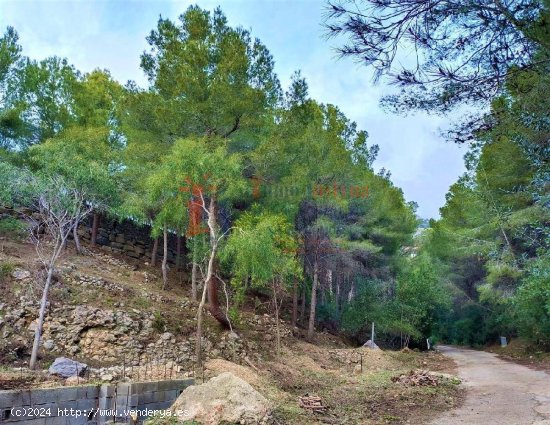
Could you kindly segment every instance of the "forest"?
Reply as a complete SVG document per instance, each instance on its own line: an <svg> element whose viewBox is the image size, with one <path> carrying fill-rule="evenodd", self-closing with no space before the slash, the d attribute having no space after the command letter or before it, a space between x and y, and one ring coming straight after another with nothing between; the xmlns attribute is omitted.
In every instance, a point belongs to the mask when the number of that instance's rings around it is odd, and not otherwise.
<svg viewBox="0 0 550 425"><path fill-rule="evenodd" d="M66 244L81 248L77 229L92 220L92 246L101 219L130 220L149 229L155 245L150 262L161 273L163 290L182 284L198 304L198 337L204 310L209 312L223 328L239 328L240 312L257 298L269 300L274 315L304 329L310 341L318 330L338 334L361 346L371 335L371 324L376 323L376 344L390 348L426 347L426 341L478 346L496 342L499 336L524 338L537 349L550 350L550 3L546 0L482 1L364 0L359 11L346 2L328 4L324 28L344 56L352 57L400 89L380 102L391 113L413 113L419 111L460 116L446 135L448 142L467 145L466 172L449 190L439 218L425 222L392 181L390 171L374 168L379 147L335 105L322 103L309 96L308 83L297 70L287 88L282 86L274 70L274 56L250 31L230 24L220 8L210 11L192 5L175 20L160 18L147 38L149 47L139 59L148 87L116 81L106 69L82 73L65 58L54 56L38 61L25 56L15 27L4 28L0 48L0 205L29 210L30 235L47 270L31 366L36 357L51 280ZM174 270L168 263L168 239L172 235L182 242ZM403 47L416 51L416 62L404 69L398 57ZM14 224L3 219L0 231Z"/></svg>

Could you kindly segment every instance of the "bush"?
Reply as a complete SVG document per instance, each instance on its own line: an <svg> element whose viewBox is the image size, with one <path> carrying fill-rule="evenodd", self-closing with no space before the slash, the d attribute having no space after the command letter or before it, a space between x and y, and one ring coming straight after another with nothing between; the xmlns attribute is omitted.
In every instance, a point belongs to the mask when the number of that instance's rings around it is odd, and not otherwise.
<svg viewBox="0 0 550 425"><path fill-rule="evenodd" d="M160 333L165 331L166 326L166 322L165 320L160 312L156 311L154 314L154 318L152 324L153 328L158 332Z"/></svg>
<svg viewBox="0 0 550 425"><path fill-rule="evenodd" d="M15 268L15 265L12 263L6 262L4 263L0 263L0 282L4 282L5 278L11 275Z"/></svg>
<svg viewBox="0 0 550 425"><path fill-rule="evenodd" d="M24 222L15 218L11 217L0 219L0 234L7 234L12 236L23 237L26 232L26 226Z"/></svg>
<svg viewBox="0 0 550 425"><path fill-rule="evenodd" d="M550 350L550 256L546 256L535 260L528 269L528 276L523 281L515 298L515 304L518 320L519 331L521 335L533 342Z"/></svg>

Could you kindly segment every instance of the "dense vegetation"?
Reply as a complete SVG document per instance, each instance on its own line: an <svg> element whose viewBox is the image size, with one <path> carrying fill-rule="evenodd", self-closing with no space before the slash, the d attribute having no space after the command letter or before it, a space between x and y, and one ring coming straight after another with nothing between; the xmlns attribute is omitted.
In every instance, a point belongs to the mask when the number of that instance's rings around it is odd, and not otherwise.
<svg viewBox="0 0 550 425"><path fill-rule="evenodd" d="M513 336L520 335L543 347L550 348L550 191L550 112L548 96L550 88L550 3L546 0L523 0L470 2L461 0L435 3L427 0L393 1L364 0L358 10L346 2L331 4L327 24L330 33L350 36L351 43L341 48L342 54L355 56L375 68L379 76L386 75L403 88L399 94L387 97L382 103L403 112L419 109L437 113L451 111L459 106L470 105L475 107L466 119L456 124L448 136L457 143L469 142L469 151L465 157L467 172L450 189L439 220L431 222L422 239L422 251L441 265L439 272L453 294L453 308L439 315L437 334L444 339L465 344L481 344L496 340L498 335ZM404 68L396 61L402 48L416 51L416 63Z"/></svg>
<svg viewBox="0 0 550 425"><path fill-rule="evenodd" d="M401 190L392 184L389 172L373 170L379 147L368 144L367 132L359 130L335 105L322 104L309 97L307 82L296 72L288 89L281 88L269 50L246 30L229 26L222 12L191 7L175 21L161 18L147 38L150 48L140 59L150 85L144 89L131 82L123 86L102 69L82 74L65 59L53 57L37 62L23 56L15 30L9 27L0 41L0 198L4 204L30 207L41 212L56 249L46 262L51 270L70 233L79 250L77 227L91 214L96 222L106 215L150 226L155 247L150 264L156 267L156 245L162 243L164 289L170 290L167 243L170 233L185 238L189 260L184 269L191 295L224 326L239 326L239 312L254 295L269 298L275 315L288 315L293 324L305 327L311 339L316 328L342 332L363 343L376 321L379 336L389 345L423 344L428 337L479 345L499 335L521 335L542 346L550 344L549 163L548 50L550 40L545 2L517 0L508 11L475 5L470 2L446 2L448 9L429 8L426 1L397 2L372 0L363 2L373 15L350 12L342 5L333 5L328 29L339 34L352 33L352 44L342 49L344 54L358 55L382 74L394 75L395 49L412 40L421 60L415 72L405 70L397 76L404 92L383 101L401 111L424 109L441 112L462 104L491 105L489 114L475 112L450 135L470 145L466 173L450 190L440 218L419 232L414 203L406 203ZM450 3L466 3L457 9Z"/></svg>
<svg viewBox="0 0 550 425"><path fill-rule="evenodd" d="M166 245L168 234L184 236L189 261L185 268L191 298L203 302L223 326L238 326L239 313L253 294L271 300L274 314L282 314L308 329L308 336L313 339L315 327L336 331L343 329L360 340L372 321L386 318L379 325L390 337L426 335L431 315L424 307L440 295L430 260L426 255L417 265L402 248L412 245L417 223L414 204L405 203L401 190L392 184L389 173L372 169L379 147L367 145L367 132L361 131L334 105L321 104L309 97L307 83L297 71L285 92L273 70L273 60L267 48L243 29L230 27L220 9L211 13L192 6L174 22L162 18L147 39L151 48L141 56L141 65L151 84L144 89L131 82L124 87L100 69L83 75L65 60L55 57L36 62L22 56L15 30L9 27L1 40L1 150L2 196L5 203L34 207L55 225L46 227L62 247L69 238L78 243L77 227L87 215L126 218L151 226L151 237L165 248L162 269L165 289L170 290ZM434 290L415 297L414 284ZM230 299L228 312L221 287L227 284ZM393 313L382 313L386 304ZM377 308L366 309L365 302Z"/></svg>

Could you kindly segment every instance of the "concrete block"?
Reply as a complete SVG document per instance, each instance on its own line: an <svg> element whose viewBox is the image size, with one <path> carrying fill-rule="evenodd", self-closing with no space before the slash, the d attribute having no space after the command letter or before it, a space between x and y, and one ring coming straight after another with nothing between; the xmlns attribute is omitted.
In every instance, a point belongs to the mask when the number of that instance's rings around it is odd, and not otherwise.
<svg viewBox="0 0 550 425"><path fill-rule="evenodd" d="M165 391L165 397L164 401L175 401L181 393L182 390L174 389L175 390L171 390Z"/></svg>
<svg viewBox="0 0 550 425"><path fill-rule="evenodd" d="M76 401L75 409L83 410L87 410L88 411L95 408L97 404L96 400L94 399L81 399Z"/></svg>
<svg viewBox="0 0 550 425"><path fill-rule="evenodd" d="M103 386L102 384L99 390L99 396L100 398L105 397L111 397L114 395L114 391L115 387L110 385L104 384Z"/></svg>
<svg viewBox="0 0 550 425"><path fill-rule="evenodd" d="M21 421L17 422L12 422L16 424L33 425L45 425L46 418L37 418L33 419L25 419ZM10 422L12 421L8 422L6 423L12 423Z"/></svg>
<svg viewBox="0 0 550 425"><path fill-rule="evenodd" d="M16 406L31 406L31 390L22 390L20 391L5 391L0 392L0 408L10 408Z"/></svg>
<svg viewBox="0 0 550 425"><path fill-rule="evenodd" d="M125 396L121 396L116 398L115 400L117 408L118 409L127 409L128 407L129 406L138 404L138 395L127 395Z"/></svg>
<svg viewBox="0 0 550 425"><path fill-rule="evenodd" d="M112 397L100 397L98 400L97 408L105 410L106 409L112 409L114 405L114 402Z"/></svg>
<svg viewBox="0 0 550 425"><path fill-rule="evenodd" d="M64 388L59 388L55 389L56 394L56 398L58 402L74 401L78 399L79 392L78 391L78 387L62 387Z"/></svg>
<svg viewBox="0 0 550 425"><path fill-rule="evenodd" d="M155 393L151 392L146 392L138 395L138 402L140 406L155 402Z"/></svg>
<svg viewBox="0 0 550 425"><path fill-rule="evenodd" d="M68 409L68 410L77 408L77 401L75 400L66 400L64 401L58 401L57 404L58 408L62 410L64 409Z"/></svg>
<svg viewBox="0 0 550 425"><path fill-rule="evenodd" d="M13 391L0 391L0 409L8 409L16 405L15 403L16 397L16 393Z"/></svg>
<svg viewBox="0 0 550 425"><path fill-rule="evenodd" d="M149 392L153 392L158 390L158 382L139 382L141 383L136 383L134 384L137 392L140 393Z"/></svg>
<svg viewBox="0 0 550 425"><path fill-rule="evenodd" d="M80 386L75 388L77 388L77 395L78 399L86 398L87 399L97 399L99 396L99 386Z"/></svg>
<svg viewBox="0 0 550 425"><path fill-rule="evenodd" d="M173 389L177 387L177 381L166 380L164 381L159 381L157 385L159 391L164 391Z"/></svg>
<svg viewBox="0 0 550 425"><path fill-rule="evenodd" d="M165 401L165 391L157 391L153 393L153 398L154 402L161 402Z"/></svg>
<svg viewBox="0 0 550 425"><path fill-rule="evenodd" d="M117 396L128 395L136 394L136 389L134 385L133 384L125 383L120 383L116 386L116 390Z"/></svg>
<svg viewBox="0 0 550 425"><path fill-rule="evenodd" d="M82 416L78 417L74 416L71 416L66 418L67 419L66 424L69 425L86 425L88 421L88 420L87 416Z"/></svg>
<svg viewBox="0 0 550 425"><path fill-rule="evenodd" d="M30 391L31 397L31 404L32 406L44 404L53 402L57 402L56 394L58 390L44 389L35 389Z"/></svg>
<svg viewBox="0 0 550 425"><path fill-rule="evenodd" d="M53 417L45 418L45 424L48 425L66 425L67 421L67 418L59 416L51 416Z"/></svg>

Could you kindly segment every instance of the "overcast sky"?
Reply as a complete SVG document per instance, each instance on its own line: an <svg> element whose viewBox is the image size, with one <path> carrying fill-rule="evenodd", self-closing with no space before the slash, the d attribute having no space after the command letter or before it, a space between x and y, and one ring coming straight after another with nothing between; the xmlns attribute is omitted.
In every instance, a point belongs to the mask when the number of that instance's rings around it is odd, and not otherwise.
<svg viewBox="0 0 550 425"><path fill-rule="evenodd" d="M381 96L391 90L382 82L373 86L369 70L349 59L337 59L333 49L335 41L323 38L324 31L321 25L325 2L320 0L263 1L259 0L190 1L140 0L76 0L68 1L46 0L0 0L0 27L14 26L19 34L24 54L34 59L42 59L51 55L67 57L79 70L86 72L97 68L108 69L114 77L122 83L132 79L145 87L146 81L139 67L139 56L148 47L144 37L155 27L159 16L174 19L193 3L210 10L220 4L231 25L247 28L268 47L276 60L276 70L285 88L293 71L299 69L308 82L311 96L320 102L336 104L347 116L358 123L359 128L368 131L370 144L378 144L381 150L374 167L390 169L393 183L403 189L406 199L419 203L419 216L427 218L436 217L449 187L464 170L462 158L465 149L441 140L438 129L448 124L444 118L419 114L406 117L390 114L381 110L378 103Z"/></svg>

